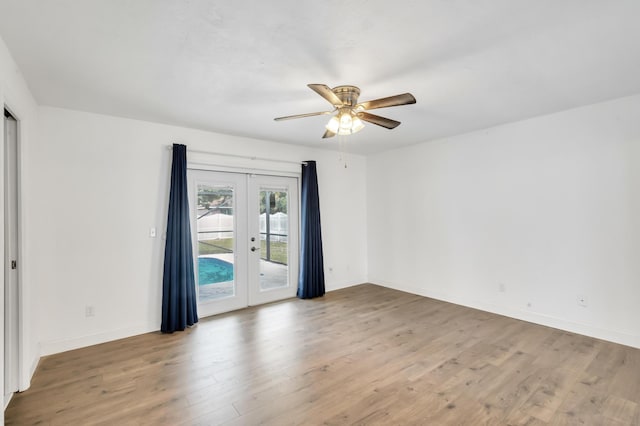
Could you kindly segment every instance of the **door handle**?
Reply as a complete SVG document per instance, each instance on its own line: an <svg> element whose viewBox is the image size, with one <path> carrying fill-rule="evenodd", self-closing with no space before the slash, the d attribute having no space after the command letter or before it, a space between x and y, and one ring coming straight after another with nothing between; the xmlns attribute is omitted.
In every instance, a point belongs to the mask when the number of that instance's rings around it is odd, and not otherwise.
<svg viewBox="0 0 640 426"><path fill-rule="evenodd" d="M255 247L251 247L251 251L254 252L258 250L260 250L260 248Z"/></svg>

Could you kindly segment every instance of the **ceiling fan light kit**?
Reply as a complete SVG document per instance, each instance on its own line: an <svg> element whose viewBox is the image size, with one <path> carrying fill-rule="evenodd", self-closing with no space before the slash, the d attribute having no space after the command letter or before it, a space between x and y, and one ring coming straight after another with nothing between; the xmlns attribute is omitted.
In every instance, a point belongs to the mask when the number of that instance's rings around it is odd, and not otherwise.
<svg viewBox="0 0 640 426"><path fill-rule="evenodd" d="M349 135L357 132L361 130L365 127L361 119L351 110L347 108L341 108L338 114L332 117L326 125L326 129L332 133L340 135Z"/></svg>
<svg viewBox="0 0 640 426"><path fill-rule="evenodd" d="M313 116L334 114L327 124L323 138L328 138L337 135L348 135L356 133L364 128L364 121L389 129L393 129L402 123L366 112L366 110L417 103L415 97L409 93L358 103L360 92L359 87L348 85L338 86L332 89L323 84L308 84L309 87L333 105L334 110L280 117L275 118L276 121L308 117Z"/></svg>

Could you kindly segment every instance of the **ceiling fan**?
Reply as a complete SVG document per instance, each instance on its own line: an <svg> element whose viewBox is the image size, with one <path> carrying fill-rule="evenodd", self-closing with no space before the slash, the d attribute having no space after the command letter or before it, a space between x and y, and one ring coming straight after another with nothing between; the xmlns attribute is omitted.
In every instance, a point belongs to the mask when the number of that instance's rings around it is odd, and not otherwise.
<svg viewBox="0 0 640 426"><path fill-rule="evenodd" d="M358 87L349 85L337 86L332 89L323 84L308 84L309 87L333 105L334 110L278 117L273 120L278 121L322 115L330 115L337 111L337 114L332 117L327 125L323 138L328 138L336 135L348 135L360 131L364 126L363 121L378 125L391 130L401 124L400 122L366 112L368 110L416 103L415 97L408 93L357 103L361 91Z"/></svg>

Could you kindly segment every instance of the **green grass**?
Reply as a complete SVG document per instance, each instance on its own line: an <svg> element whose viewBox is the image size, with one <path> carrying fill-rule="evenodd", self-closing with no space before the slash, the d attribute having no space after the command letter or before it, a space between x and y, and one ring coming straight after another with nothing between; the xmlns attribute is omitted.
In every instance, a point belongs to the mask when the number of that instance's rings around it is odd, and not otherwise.
<svg viewBox="0 0 640 426"><path fill-rule="evenodd" d="M231 253L233 249L234 238L228 238L224 239L207 240L199 241L198 246L198 255Z"/></svg>
<svg viewBox="0 0 640 426"><path fill-rule="evenodd" d="M271 248L270 252L271 260L272 261L284 264L287 264L288 244L284 242L271 242ZM267 254L266 245L266 241L261 239L261 258L265 259Z"/></svg>
<svg viewBox="0 0 640 426"><path fill-rule="evenodd" d="M204 240L198 242L198 255L231 253L233 249L233 238L225 238L227 239ZM288 264L288 245L284 242L271 242L271 261L272 261L284 264ZM261 258L265 259L267 253L265 240L261 240Z"/></svg>

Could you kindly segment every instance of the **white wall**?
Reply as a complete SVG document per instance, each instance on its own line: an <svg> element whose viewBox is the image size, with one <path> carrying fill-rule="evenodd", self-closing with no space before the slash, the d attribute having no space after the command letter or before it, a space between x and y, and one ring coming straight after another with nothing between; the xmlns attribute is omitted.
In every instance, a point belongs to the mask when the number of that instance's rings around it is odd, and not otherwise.
<svg viewBox="0 0 640 426"><path fill-rule="evenodd" d="M634 96L385 153L368 158L368 205L369 277L372 282L423 295L639 347L640 343L640 161L640 96ZM577 295L586 296L588 307L577 306ZM499 292L502 283L506 291Z"/></svg>
<svg viewBox="0 0 640 426"><path fill-rule="evenodd" d="M29 190L29 183L26 173L29 165L23 160L28 155L37 130L37 106L21 73L2 39L0 37L0 106L7 107L16 117L19 121L19 181L24 202L24 193ZM21 316L22 320L19 325L24 339L20 354L21 366L19 373L19 386L22 391L29 387L30 379L39 359L38 343L32 319L34 312L30 271L23 267L29 261L25 253L29 246L29 232L28 225L23 222L19 231L23 249L19 261L21 278L20 293L22 311ZM0 149L0 241L4 241L3 227L4 221L4 158L4 149ZM4 353L3 348L0 352L0 384L4 383L4 363L3 359ZM4 307L4 280L2 280L0 295L0 306ZM0 119L0 135L4 136L4 121ZM0 244L0 259L4 259L4 244ZM0 334L4 343L4 324L0 328ZM0 324L4 323L4 315L0 315ZM24 211L23 204L20 209Z"/></svg>
<svg viewBox="0 0 640 426"><path fill-rule="evenodd" d="M292 160L316 160L318 167L325 261L326 283L329 290L366 281L366 177L365 158L352 155L348 170L341 167L337 152L315 150L164 125L48 107L39 107L40 135L29 158L30 179L33 189L29 198L28 219L34 240L29 253L33 279L38 286L40 320L39 333L43 355L99 342L159 329L160 319L164 239L148 237L149 227L156 226L162 234L166 226L170 161L169 145L174 142L185 143L189 149ZM95 306L95 317L85 317L85 305ZM235 164L244 160L217 158L216 163ZM195 155L190 157L205 161L207 156Z"/></svg>

